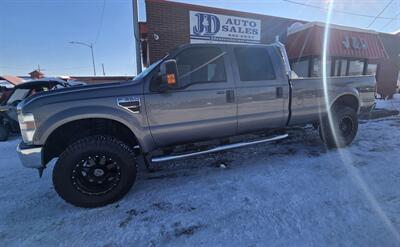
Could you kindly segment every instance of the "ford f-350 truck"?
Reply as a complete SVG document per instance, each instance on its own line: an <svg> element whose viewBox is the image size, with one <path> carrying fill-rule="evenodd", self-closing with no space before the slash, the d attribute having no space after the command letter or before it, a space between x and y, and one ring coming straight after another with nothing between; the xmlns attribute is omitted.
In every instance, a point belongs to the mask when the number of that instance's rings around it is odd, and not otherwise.
<svg viewBox="0 0 400 247"><path fill-rule="evenodd" d="M375 76L327 77L325 85L323 78L294 78L284 47L280 42L270 45L191 44L178 47L162 59L150 66L131 81L118 83L75 87L40 93L25 100L18 105L18 117L23 140L16 149L24 166L37 169L41 172L52 159L58 158L53 171L54 188L65 201L80 207L98 207L117 201L127 193L134 183L137 173L137 157L141 154L147 164L181 158L259 143L274 141L288 137L281 131L289 127L310 124L318 127L323 142L329 147L343 147L350 144L356 136L358 125L358 112L371 110L374 106ZM229 137L264 130L280 130L279 134L271 135L266 138L229 143ZM209 141L222 140L220 144L199 149L173 150L177 145Z"/></svg>

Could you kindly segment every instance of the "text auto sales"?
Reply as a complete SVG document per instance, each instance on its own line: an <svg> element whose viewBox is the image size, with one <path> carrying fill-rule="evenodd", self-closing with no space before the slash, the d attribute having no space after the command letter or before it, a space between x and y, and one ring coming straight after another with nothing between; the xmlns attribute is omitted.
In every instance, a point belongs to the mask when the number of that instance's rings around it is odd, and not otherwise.
<svg viewBox="0 0 400 247"><path fill-rule="evenodd" d="M244 18L222 15L198 12L191 11L190 14L191 39L194 40L235 42L244 43L260 43L260 27L261 23L260 20L256 20Z"/></svg>
<svg viewBox="0 0 400 247"><path fill-rule="evenodd" d="M251 21L238 19L234 19L228 18L225 24L226 25L222 25L222 31L227 32L243 34L259 35L259 31L257 27L257 23L255 21Z"/></svg>

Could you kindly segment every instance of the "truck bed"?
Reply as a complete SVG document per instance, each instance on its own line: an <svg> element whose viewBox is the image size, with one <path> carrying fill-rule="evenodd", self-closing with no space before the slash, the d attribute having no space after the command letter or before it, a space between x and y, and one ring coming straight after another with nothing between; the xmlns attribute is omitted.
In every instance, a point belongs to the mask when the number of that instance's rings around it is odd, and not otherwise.
<svg viewBox="0 0 400 247"><path fill-rule="evenodd" d="M292 88L291 113L291 117L289 125L298 125L313 122L317 122L319 119L320 113L326 113L326 108L327 110L324 94L324 85L322 76L317 78L299 78L291 80ZM357 98L359 99L358 106L359 104L358 110L359 112L364 109L371 109L375 103L375 89L376 81L375 76L371 75L365 76L327 77L327 90L329 106L338 98L345 94L349 95L349 92Z"/></svg>

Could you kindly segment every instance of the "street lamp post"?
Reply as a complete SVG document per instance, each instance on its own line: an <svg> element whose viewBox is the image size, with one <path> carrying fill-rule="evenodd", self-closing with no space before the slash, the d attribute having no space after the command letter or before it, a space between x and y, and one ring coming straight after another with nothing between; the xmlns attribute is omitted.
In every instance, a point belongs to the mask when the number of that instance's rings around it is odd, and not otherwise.
<svg viewBox="0 0 400 247"><path fill-rule="evenodd" d="M72 41L68 43L72 44L76 44L85 46L90 48L91 50L92 61L93 67L93 72L95 77L96 75L95 61L94 58L93 45L91 42L90 44L82 42L80 42Z"/></svg>

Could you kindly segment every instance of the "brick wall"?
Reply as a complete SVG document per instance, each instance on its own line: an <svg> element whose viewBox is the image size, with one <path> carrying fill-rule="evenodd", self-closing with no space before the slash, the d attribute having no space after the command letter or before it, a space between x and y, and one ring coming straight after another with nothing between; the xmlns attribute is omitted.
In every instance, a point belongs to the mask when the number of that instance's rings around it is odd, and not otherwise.
<svg viewBox="0 0 400 247"><path fill-rule="evenodd" d="M301 22L301 21L283 18L243 12L233 11L223 9L213 8L195 5L172 2L161 0L146 0L146 9L148 33L148 41L150 54L150 62L152 63L164 56L168 51L182 44L190 43L189 16L189 10L219 14L242 17L261 20L261 43L269 44L275 41L275 36L279 35L282 42L286 42L286 31L288 26L295 22ZM154 34L159 35L159 40L154 40Z"/></svg>

